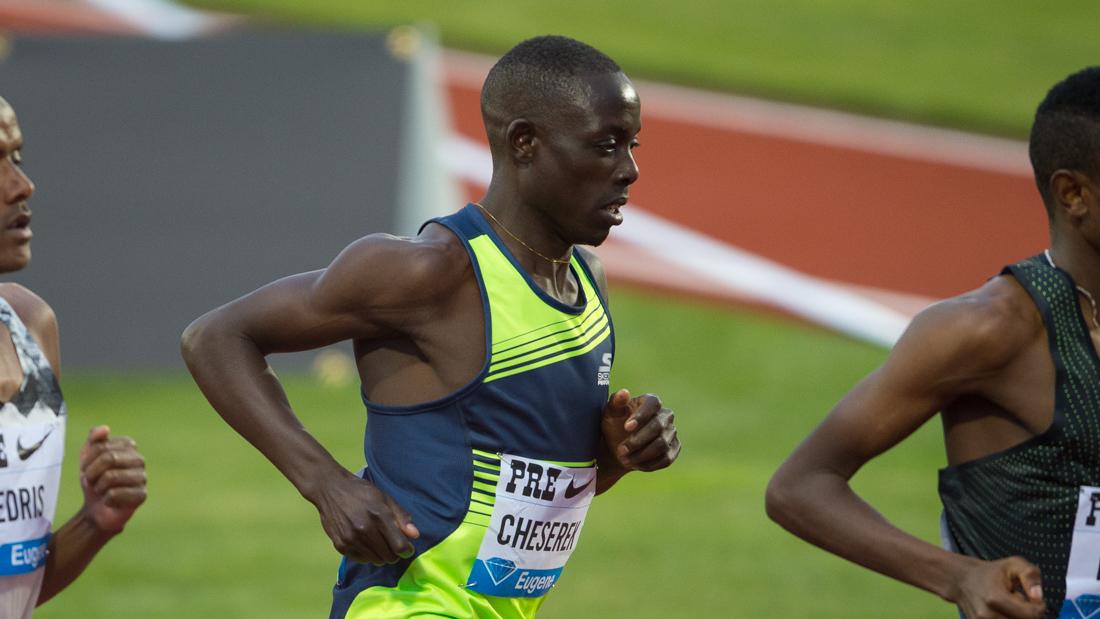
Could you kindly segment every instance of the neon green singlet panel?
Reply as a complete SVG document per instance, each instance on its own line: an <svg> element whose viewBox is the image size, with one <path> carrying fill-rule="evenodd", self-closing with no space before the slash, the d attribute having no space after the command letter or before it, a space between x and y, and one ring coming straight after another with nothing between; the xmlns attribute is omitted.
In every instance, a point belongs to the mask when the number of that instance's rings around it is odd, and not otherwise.
<svg viewBox="0 0 1100 619"><path fill-rule="evenodd" d="M472 574L495 507L504 453L564 467L593 467L600 438L599 419L608 394L608 378L614 346L610 318L586 265L575 254L570 263L582 295L580 304L572 307L550 299L518 267L489 226L469 207L440 221L465 241L482 290L487 321L487 360L481 373L468 385L441 400L411 407L386 407L368 402L367 478L407 509L422 532L414 559L404 566L371 566L354 564L342 570L332 617L347 619L404 619L416 617L443 617L491 619L531 619L546 597L501 597L471 591ZM392 586L381 585L389 572L401 575ZM346 612L341 608L340 597L346 596Z"/></svg>

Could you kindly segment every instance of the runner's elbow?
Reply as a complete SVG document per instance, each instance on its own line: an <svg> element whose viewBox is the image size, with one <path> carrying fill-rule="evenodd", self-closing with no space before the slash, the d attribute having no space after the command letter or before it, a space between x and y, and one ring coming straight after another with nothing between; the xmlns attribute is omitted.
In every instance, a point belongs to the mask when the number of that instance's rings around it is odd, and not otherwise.
<svg viewBox="0 0 1100 619"><path fill-rule="evenodd" d="M792 516L799 508L799 493L792 480L780 469L771 479L767 487L765 495L765 509L768 517L773 521L786 528L792 520Z"/></svg>
<svg viewBox="0 0 1100 619"><path fill-rule="evenodd" d="M200 360L203 355L207 345L213 338L214 323L209 313L200 317L187 326L181 335L180 342L180 351L185 362L189 365Z"/></svg>

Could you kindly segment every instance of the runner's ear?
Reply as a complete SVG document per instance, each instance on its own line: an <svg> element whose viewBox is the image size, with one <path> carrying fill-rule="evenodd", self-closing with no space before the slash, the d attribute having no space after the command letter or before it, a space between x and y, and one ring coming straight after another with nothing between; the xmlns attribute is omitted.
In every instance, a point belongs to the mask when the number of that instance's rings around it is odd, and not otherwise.
<svg viewBox="0 0 1100 619"><path fill-rule="evenodd" d="M1065 215L1072 221L1076 221L1087 214L1088 206L1085 197L1087 190L1088 177L1078 171L1066 169L1057 169L1051 176L1049 183L1051 194L1055 202L1054 207Z"/></svg>
<svg viewBox="0 0 1100 619"><path fill-rule="evenodd" d="M513 160L522 165L530 163L534 156L535 144L535 127L530 121L520 118L512 121L509 125L506 132L509 154Z"/></svg>

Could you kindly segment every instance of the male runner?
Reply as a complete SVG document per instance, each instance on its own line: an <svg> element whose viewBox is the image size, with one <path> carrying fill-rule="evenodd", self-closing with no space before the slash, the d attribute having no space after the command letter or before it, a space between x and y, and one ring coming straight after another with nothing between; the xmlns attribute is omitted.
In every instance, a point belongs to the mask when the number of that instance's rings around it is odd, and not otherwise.
<svg viewBox="0 0 1100 619"><path fill-rule="evenodd" d="M671 414L652 394L633 398L623 389L607 398L614 346L603 271L593 254L574 245L598 245L623 218L619 211L639 173L632 154L640 124L640 101L630 82L611 58L580 42L557 36L533 38L514 47L491 69L482 91L482 109L495 169L485 198L450 216L428 222L414 239L375 234L351 244L326 269L282 279L199 318L183 335L183 354L200 388L226 421L261 451L319 511L324 529L343 555L330 617L532 617L557 578L577 541L590 499L632 470L648 471L669 466L681 450ZM269 353L309 349L352 338L368 415L365 450L368 467L358 477L341 467L300 425L263 356Z"/></svg>
<svg viewBox="0 0 1100 619"><path fill-rule="evenodd" d="M819 546L869 568L954 601L967 618L1092 617L1100 598L1100 365L1096 352L1100 337L1094 291L1100 294L1100 66L1077 72L1053 87L1037 110L1030 140L1030 156L1038 188L1049 215L1050 250L1009 267L977 290L930 307L916 317L883 366L855 387L779 469L767 490L768 514L790 531ZM940 472L945 545L958 551L949 552L915 538L892 526L852 491L847 482L862 465L909 435L938 411L942 411L948 466Z"/></svg>
<svg viewBox="0 0 1100 619"><path fill-rule="evenodd" d="M0 283L0 494L0 618L30 618L35 606L48 600L71 583L110 539L119 533L146 496L144 463L131 438L110 436L107 426L93 427L81 450L80 463L84 505L78 513L50 535L57 500L67 415L57 380L60 374L58 325L53 311L40 297L15 283ZM12 107L0 97L0 272L18 271L30 262L31 213L26 204L35 188L20 166L23 137Z"/></svg>

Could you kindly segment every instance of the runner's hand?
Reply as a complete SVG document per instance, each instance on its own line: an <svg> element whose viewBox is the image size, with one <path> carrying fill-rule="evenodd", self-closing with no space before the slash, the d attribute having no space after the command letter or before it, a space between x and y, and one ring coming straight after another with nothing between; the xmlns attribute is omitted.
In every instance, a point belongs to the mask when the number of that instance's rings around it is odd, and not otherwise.
<svg viewBox="0 0 1100 619"><path fill-rule="evenodd" d="M323 487L320 500L315 502L319 511L323 527L338 552L355 561L378 565L394 563L413 554L414 548L409 540L419 538L419 532L408 513L393 499L380 491L373 485L349 473Z"/></svg>
<svg viewBox="0 0 1100 619"><path fill-rule="evenodd" d="M664 408L658 396L647 394L631 398L628 390L620 389L611 396L603 411L601 428L605 443L610 452L625 470L653 471L670 466L680 454L681 446L674 423L674 414L670 409Z"/></svg>
<svg viewBox="0 0 1100 619"><path fill-rule="evenodd" d="M121 531L136 510L146 500L146 476L144 459L137 450L135 441L128 437L111 437L108 426L98 426L91 429L80 453L81 485L84 495L84 511L100 530L115 533Z"/></svg>
<svg viewBox="0 0 1100 619"><path fill-rule="evenodd" d="M958 586L958 593L952 601L959 605L968 619L1042 619L1047 611L1042 596L1040 569L1018 556L995 561L975 561L975 565L966 571Z"/></svg>

